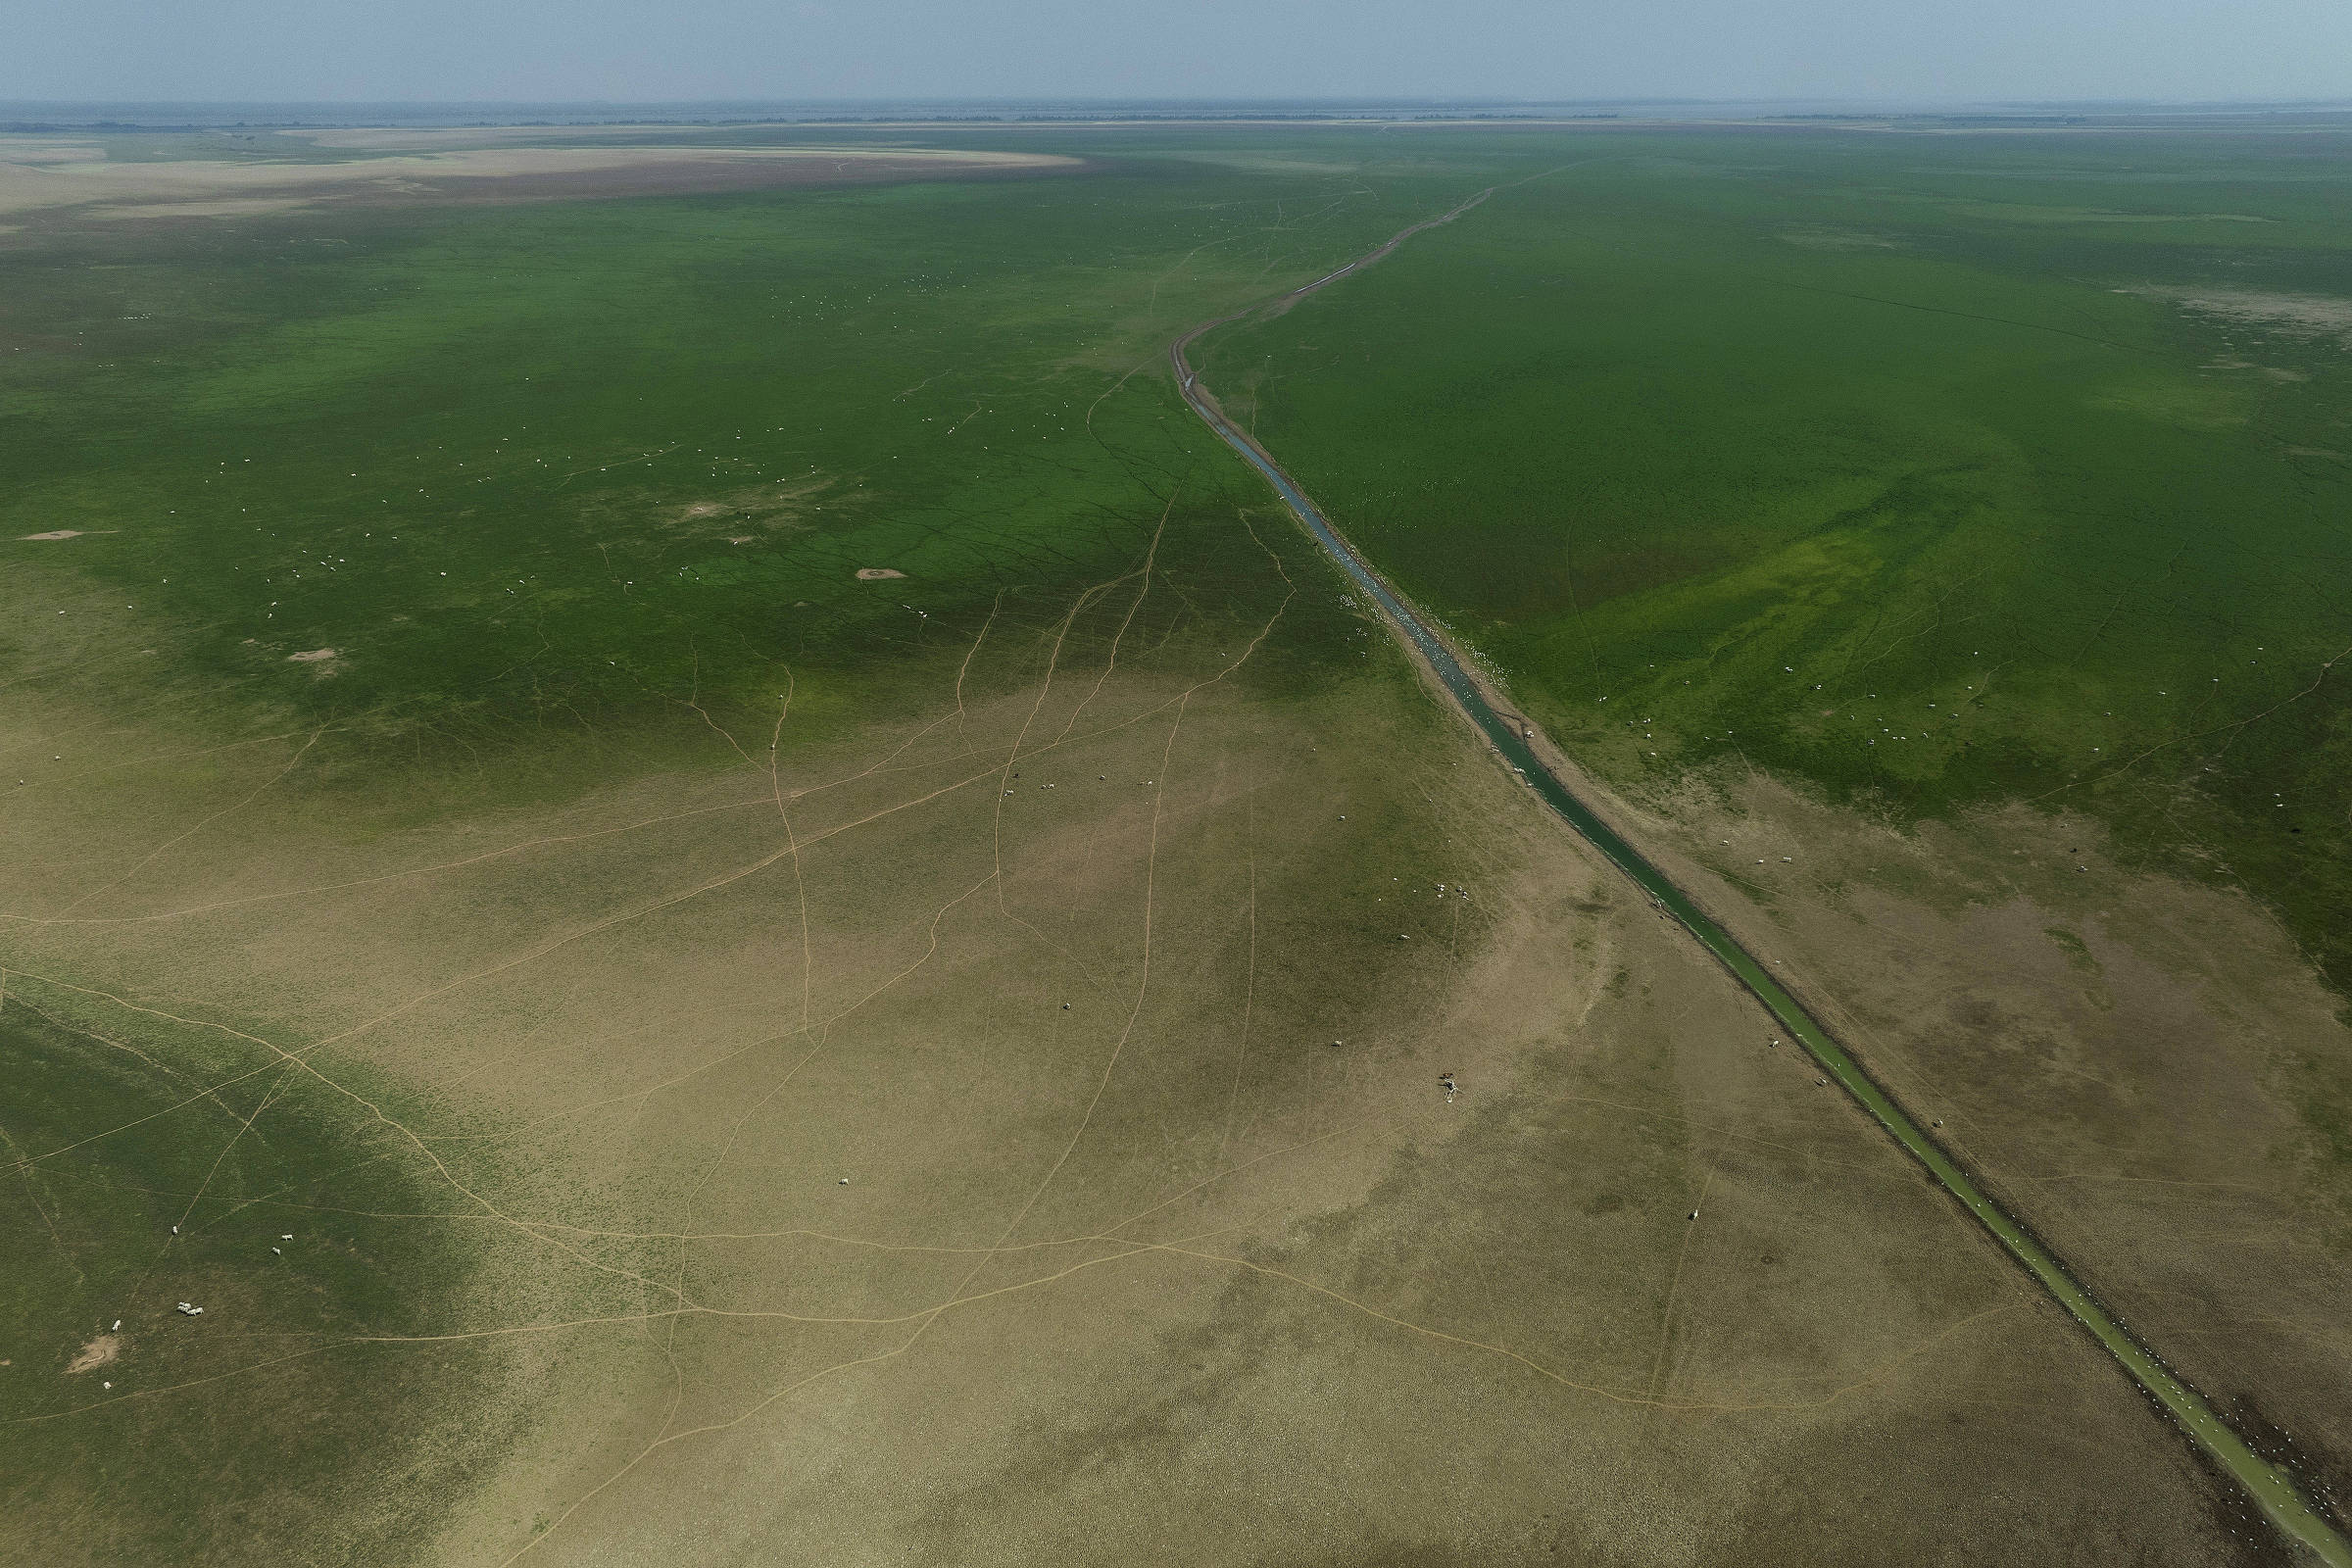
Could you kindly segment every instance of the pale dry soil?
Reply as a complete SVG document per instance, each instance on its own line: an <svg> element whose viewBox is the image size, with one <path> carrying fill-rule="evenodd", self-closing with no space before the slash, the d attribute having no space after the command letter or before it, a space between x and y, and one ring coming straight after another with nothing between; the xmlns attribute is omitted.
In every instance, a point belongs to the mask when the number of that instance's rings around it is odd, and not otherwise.
<svg viewBox="0 0 2352 1568"><path fill-rule="evenodd" d="M112 1333L96 1336L76 1353L65 1369L70 1376L88 1372L115 1362L119 1358L122 1346L121 1337Z"/></svg>
<svg viewBox="0 0 2352 1568"><path fill-rule="evenodd" d="M359 1214L242 1190L190 1212L218 1227L439 1227L475 1248L473 1275L418 1285L417 1330L372 1346L385 1358L488 1343L507 1358L485 1390L427 1412L432 1443L520 1419L470 1492L407 1497L395 1471L350 1478L338 1507L439 1510L428 1560L450 1564L1223 1562L1282 1564L2227 1562L2250 1552L2219 1488L2113 1369L1873 1126L1769 1036L1759 1011L1396 671L1280 700L1245 684L1261 629L1172 634L1147 567L1067 606L1000 607L920 715L796 746L787 680L771 711L678 710L707 761L557 805L492 809L469 779L431 811L389 807L349 769L389 765L350 734L290 728L220 745L154 711L100 711L35 675L1 700L0 957L10 994L189 1078L187 1103L137 1133L224 1146L242 1130L201 1089L257 1072L351 1086L353 1118L424 1162L435 1200L418 1213ZM186 1285L170 1238L148 1238L111 1395L60 1371L103 1320L15 1323L6 1420L45 1419L59 1446L108 1399L244 1401L270 1422L285 1357L316 1352L317 1335L239 1328L270 1276L214 1278L202 1331L168 1314ZM2052 1193L2106 1195L2187 1155L2040 1147L2011 1101L1953 1102L1972 1156L2022 1158ZM128 1130L90 1125L72 1152L22 1150L9 1171L53 1200L9 1246L77 1246L72 1179ZM65 1469L16 1518L74 1557L109 1556ZM2121 1011L2149 983L2127 943L2073 913ZM258 1538L234 1497L218 1497L220 1561L290 1560L297 1544ZM181 1345L168 1385L145 1387L150 1343ZM370 1388L303 1385L303 1398L368 1400Z"/></svg>
<svg viewBox="0 0 2352 1568"><path fill-rule="evenodd" d="M321 204L581 198L678 190L747 188L1077 169L1081 161L1056 155L921 148L644 145L588 147L455 146L328 162L194 159L114 162L86 143L20 137L0 141L0 214L15 219L42 212L102 220L244 217Z"/></svg>
<svg viewBox="0 0 2352 1568"><path fill-rule="evenodd" d="M2115 290L2174 305L2181 311L2308 338L2334 338L2346 348L2352 348L2352 299L2336 296L2262 290L2141 284L2123 287Z"/></svg>
<svg viewBox="0 0 2352 1568"><path fill-rule="evenodd" d="M2097 822L2020 807L1903 834L1823 806L1762 777L1729 774L1644 808L1614 805L1673 875L1744 939L1912 1110L2076 1268L2092 1290L2272 1454L2288 1459L2343 1524L2352 1517L2352 1175L2325 1127L2352 1104L2352 1035L2341 999L2327 990L2282 928L2246 895L2117 866Z"/></svg>

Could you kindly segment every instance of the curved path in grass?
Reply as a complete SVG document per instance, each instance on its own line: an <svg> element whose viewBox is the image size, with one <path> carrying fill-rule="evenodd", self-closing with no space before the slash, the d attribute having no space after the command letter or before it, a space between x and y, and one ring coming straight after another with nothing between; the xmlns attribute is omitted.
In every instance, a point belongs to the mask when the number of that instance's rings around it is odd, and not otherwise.
<svg viewBox="0 0 2352 1568"><path fill-rule="evenodd" d="M1447 644L1402 595L1372 569L1256 440L1230 421L1190 366L1186 350L1204 333L1260 310L1279 310L1382 259L1414 234L1454 220L1493 194L1493 186L1438 217L1406 228L1367 255L1271 302L1202 322L1172 342L1169 357L1183 397L1193 411L1262 474L1309 533L1375 602L1466 715L1544 802L1680 923L1758 1000L1778 1023L2092 1335L2203 1450L2236 1479L2280 1531L2332 1568L2352 1568L2352 1543L2334 1529L2280 1468L2266 1461L2094 1298L2029 1228L1984 1193L1961 1166L1732 935L1571 791L1538 757L1519 726L1501 716Z"/></svg>

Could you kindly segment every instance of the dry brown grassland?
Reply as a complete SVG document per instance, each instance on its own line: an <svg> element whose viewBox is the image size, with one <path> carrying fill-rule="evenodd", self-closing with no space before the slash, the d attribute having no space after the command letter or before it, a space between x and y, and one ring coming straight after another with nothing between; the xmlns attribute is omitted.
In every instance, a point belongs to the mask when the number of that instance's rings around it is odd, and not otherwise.
<svg viewBox="0 0 2352 1568"><path fill-rule="evenodd" d="M358 739L303 731L208 749L160 712L102 713L21 688L0 712L0 752L88 755L68 781L14 795L0 831L9 986L160 1051L171 1019L231 1019L285 1073L401 1090L363 1108L425 1164L437 1200L416 1213L354 1215L245 1194L270 1228L425 1226L464 1237L480 1262L373 1350L395 1360L458 1342L494 1348L502 1375L429 1409L434 1443L486 1427L517 1433L457 1496L403 1495L397 1474L363 1478L368 1495L440 1518L429 1558L451 1564L676 1562L1821 1563L2233 1560L2225 1495L2109 1365L1872 1126L1784 1049L1734 986L1494 766L1394 660L1303 701L1248 682L1260 642L1152 632L1143 565L1071 604L993 616L924 712L819 747L794 746L788 688L761 722L682 713L708 762L558 806L418 819L368 814ZM122 1398L224 1403L274 1421L288 1358L318 1351L318 1333L238 1330L266 1283L221 1279L201 1332L165 1310L176 1288L167 1244L104 1396L77 1381L56 1433ZM286 1560L298 1543L258 1538L222 1496L213 1561ZM66 1489L23 1516L70 1544L103 1538ZM172 1388L142 1384L148 1344L180 1334ZM2120 996L2129 950L2083 928ZM2110 1164L2042 1160L2050 1188ZM298 1386L303 1400L368 1400L369 1389ZM61 1366L101 1323L39 1349Z"/></svg>
<svg viewBox="0 0 2352 1568"><path fill-rule="evenodd" d="M2345 1103L2346 1013L2278 923L2246 896L2118 866L2096 822L2019 808L1900 835L1754 776L1725 776L1643 810L1617 804L1669 869L1771 961L1891 1088L2059 1250L2103 1298L2343 1517L2352 1494L2352 1328L2340 1306L2352 1294L2352 1183L2321 1129Z"/></svg>

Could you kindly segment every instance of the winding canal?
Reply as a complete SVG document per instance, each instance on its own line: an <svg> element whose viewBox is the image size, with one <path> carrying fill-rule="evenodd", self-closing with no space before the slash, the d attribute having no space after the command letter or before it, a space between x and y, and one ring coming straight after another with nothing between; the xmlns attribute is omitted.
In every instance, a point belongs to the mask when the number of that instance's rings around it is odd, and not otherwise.
<svg viewBox="0 0 2352 1568"><path fill-rule="evenodd" d="M2352 1568L2352 1543L2337 1532L2281 1468L2265 1460L2095 1299L2023 1224L1983 1192L1960 1165L1732 935L1573 793L1538 757L1519 727L1499 714L1448 646L1404 597L1372 569L1264 449L1228 419L1190 365L1187 351L1202 334L1262 309L1285 306L1376 263L1417 232L1451 221L1493 194L1492 186L1441 216L1401 231L1365 256L1271 302L1194 326L1170 346L1170 362L1186 404L1221 438L1261 473L1311 536L1377 604L1395 630L1421 656L1457 707L1553 810L1685 928L1761 1003L1777 1023L1949 1193L2105 1348L2204 1452L2237 1480L2279 1531L2332 1568Z"/></svg>

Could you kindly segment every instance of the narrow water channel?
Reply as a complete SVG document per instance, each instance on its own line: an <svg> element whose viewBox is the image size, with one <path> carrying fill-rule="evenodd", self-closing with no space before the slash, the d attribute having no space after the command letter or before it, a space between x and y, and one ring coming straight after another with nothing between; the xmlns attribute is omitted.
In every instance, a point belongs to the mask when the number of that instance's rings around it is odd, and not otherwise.
<svg viewBox="0 0 2352 1568"><path fill-rule="evenodd" d="M1424 658L1455 704L1547 805L1678 921L1760 1002L1779 1025L1895 1139L2104 1347L2203 1450L2241 1484L2278 1528L2331 1568L2352 1568L2352 1547L2280 1468L2264 1460L2088 1294L2054 1255L1976 1185L1959 1165L1729 933L1569 790L1537 756L1515 725L1498 714L1447 646L1407 601L1371 568L1264 450L1228 420L1192 369L1185 350L1202 334L1239 317L1225 317L1196 327L1171 345L1170 357L1180 391L1194 412L1265 477L1305 529L1381 609L1390 622ZM1443 217L1406 230L1367 256L1295 292L1293 297L1318 289L1387 253L1411 233L1456 217L1490 194L1484 191Z"/></svg>

